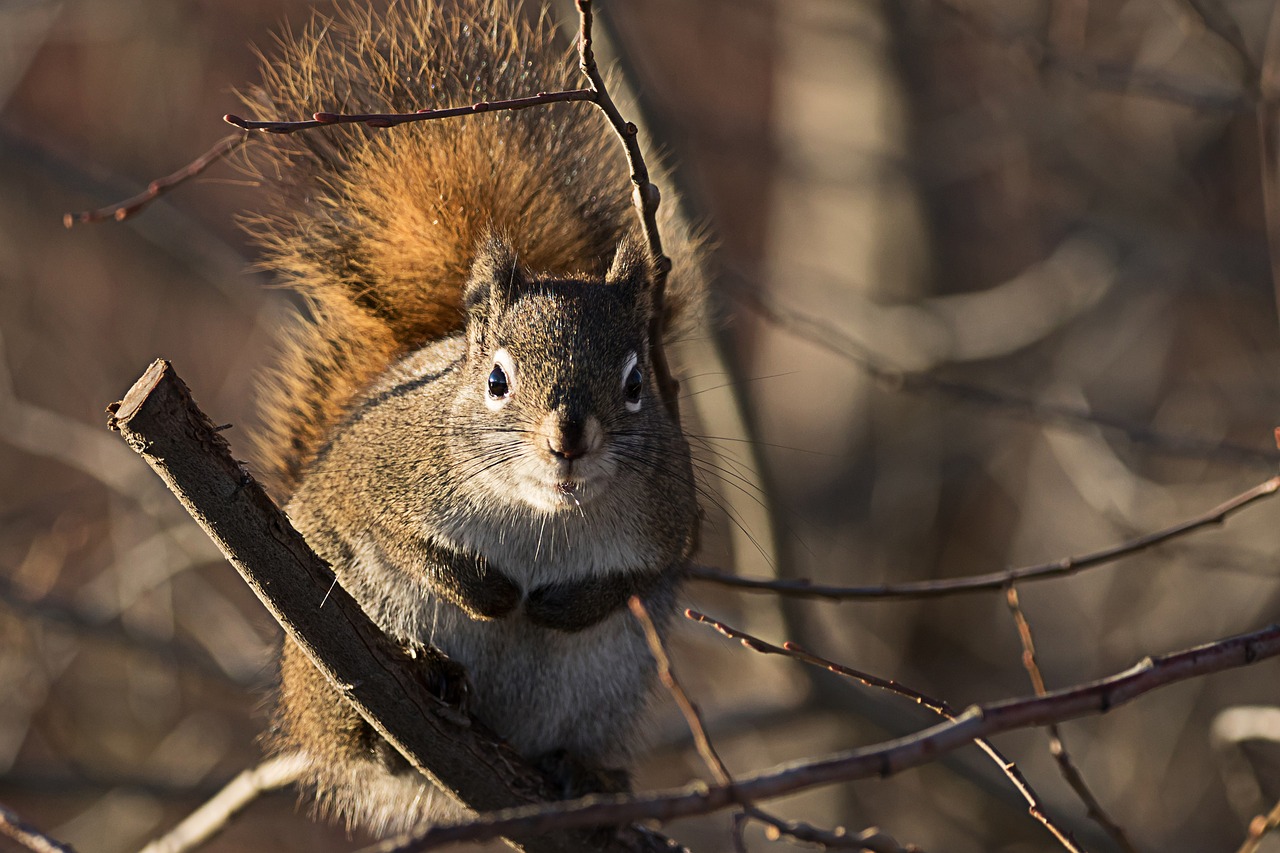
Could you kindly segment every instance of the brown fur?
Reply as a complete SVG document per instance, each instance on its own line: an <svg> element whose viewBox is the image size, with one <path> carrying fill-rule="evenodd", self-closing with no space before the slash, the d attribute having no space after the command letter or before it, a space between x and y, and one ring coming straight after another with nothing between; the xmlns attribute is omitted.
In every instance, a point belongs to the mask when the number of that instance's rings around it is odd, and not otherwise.
<svg viewBox="0 0 1280 853"><path fill-rule="evenodd" d="M669 622L699 520L688 443L647 380L635 399L626 396L627 363L648 377L647 335L652 313L652 266L642 250L621 145L592 104L568 103L376 130L357 126L323 128L264 144L258 167L275 203L249 223L272 267L305 297L310 311L295 323L266 392L261 460L288 502L289 517L381 628L407 647L435 646L468 671L472 711L532 761L565 753L594 769L619 766L632 754L654 667L641 633L622 604L629 594L643 595L661 631ZM556 46L547 16L526 20L505 0L399 0L380 15L350 7L283 38L249 99L263 118L304 118L315 112L401 112L584 86L574 54ZM321 811L380 832L399 831L450 815L444 796L410 771L288 642L271 749L301 751L311 758L305 781ZM697 321L700 250L666 203L660 225L674 264L665 301L668 317ZM516 388L507 403L496 403L486 388L502 351Z"/></svg>
<svg viewBox="0 0 1280 853"><path fill-rule="evenodd" d="M462 328L462 292L477 247L486 233L507 234L522 266L551 272L601 274L603 269L583 269L584 260L610 257L622 232L635 229L629 182L619 144L596 109L586 103L564 103L512 112L482 114L379 130L348 126L304 132L258 148L269 151L257 167L275 200L272 210L247 221L266 251L266 264L306 297L311 313L293 329L264 395L263 418L268 428L258 457L282 495L292 494L307 463L373 379L402 355ZM514 14L504 0L466 0L455 5L425 0L400 0L385 17L347 6L331 17L317 16L303 32L281 36L274 58L264 62L263 81L245 100L264 118L304 118L315 112L405 112L584 86L574 53L556 45L544 10L535 23ZM701 284L691 242L669 214L662 223L671 246L678 246L668 299L669 314L688 308Z"/></svg>

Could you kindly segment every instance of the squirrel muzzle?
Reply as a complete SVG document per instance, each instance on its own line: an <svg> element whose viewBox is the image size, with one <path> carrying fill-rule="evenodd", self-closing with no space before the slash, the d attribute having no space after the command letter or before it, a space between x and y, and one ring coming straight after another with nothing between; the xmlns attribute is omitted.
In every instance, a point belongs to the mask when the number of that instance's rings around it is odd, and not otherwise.
<svg viewBox="0 0 1280 853"><path fill-rule="evenodd" d="M536 439L554 461L562 463L566 471L574 462L599 450L603 444L603 431L599 421L594 415L584 417L559 410L551 412L545 417L536 433Z"/></svg>

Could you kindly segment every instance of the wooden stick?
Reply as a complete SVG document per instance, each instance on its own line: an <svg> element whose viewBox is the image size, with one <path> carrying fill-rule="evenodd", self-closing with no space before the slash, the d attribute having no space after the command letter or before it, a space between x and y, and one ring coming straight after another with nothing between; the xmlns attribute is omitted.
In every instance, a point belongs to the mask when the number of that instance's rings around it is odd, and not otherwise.
<svg viewBox="0 0 1280 853"><path fill-rule="evenodd" d="M34 853L75 853L75 849L69 845L58 841L41 832L25 822L14 813L0 805L0 836L8 837Z"/></svg>
<svg viewBox="0 0 1280 853"><path fill-rule="evenodd" d="M688 574L691 579L711 582L755 592L766 592L839 601L896 598L924 598L971 592L1003 590L1016 583L1068 576L1090 568L1108 563L1203 528L1221 525L1229 516L1255 502L1274 496L1280 489L1280 476L1270 478L1206 512L1163 529L1097 551L1040 564L974 576L876 586L854 587L818 584L802 579L768 580L740 577L702 566L691 566Z"/></svg>
<svg viewBox="0 0 1280 853"><path fill-rule="evenodd" d="M202 845L220 833L238 813L263 794L294 784L306 767L306 758L298 753L285 753L268 758L256 766L241 772L208 801L164 835L146 845L139 853L185 853Z"/></svg>
<svg viewBox="0 0 1280 853"><path fill-rule="evenodd" d="M250 137L244 134L233 134L222 139L198 158L167 176L153 180L143 192L123 201L94 210L63 214L63 227L70 228L79 223L89 223L107 220L121 221L139 212L160 196L203 172L212 165L225 159L249 141Z"/></svg>

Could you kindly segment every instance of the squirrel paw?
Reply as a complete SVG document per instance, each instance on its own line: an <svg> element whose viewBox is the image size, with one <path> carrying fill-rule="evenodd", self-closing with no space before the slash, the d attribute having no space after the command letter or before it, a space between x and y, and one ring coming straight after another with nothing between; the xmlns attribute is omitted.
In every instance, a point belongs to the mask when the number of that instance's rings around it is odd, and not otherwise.
<svg viewBox="0 0 1280 853"><path fill-rule="evenodd" d="M503 572L479 554L458 551L427 542L422 547L426 549L427 580L435 592L464 610L471 618L479 620L504 618L517 608L522 598L522 590Z"/></svg>
<svg viewBox="0 0 1280 853"><path fill-rule="evenodd" d="M464 590L465 609L480 618L491 619L500 619L510 614L520 603L522 592L506 575L495 569L489 569L478 582L470 585Z"/></svg>
<svg viewBox="0 0 1280 853"><path fill-rule="evenodd" d="M447 656L436 647L415 645L405 648L406 653L420 663L422 677L431 693L448 705L465 712L469 709L473 693L469 676L465 667Z"/></svg>
<svg viewBox="0 0 1280 853"><path fill-rule="evenodd" d="M470 679L465 668L434 647L410 643L397 648L416 665L415 674L425 685L430 692L448 706L448 714L464 721L468 718L472 694ZM359 720L359 736L366 750L379 765L392 774L401 775L417 773L411 764L389 743L385 740L364 720Z"/></svg>
<svg viewBox="0 0 1280 853"><path fill-rule="evenodd" d="M551 584L531 590L525 602L525 614L535 625L569 633L583 630L601 621L613 612L626 598L614 595L597 580L589 580L584 582Z"/></svg>
<svg viewBox="0 0 1280 853"><path fill-rule="evenodd" d="M572 799L593 794L627 793L631 789L629 772L619 768L602 768L589 766L568 750L558 749L544 754L534 759L533 764L545 773L556 785L562 798Z"/></svg>

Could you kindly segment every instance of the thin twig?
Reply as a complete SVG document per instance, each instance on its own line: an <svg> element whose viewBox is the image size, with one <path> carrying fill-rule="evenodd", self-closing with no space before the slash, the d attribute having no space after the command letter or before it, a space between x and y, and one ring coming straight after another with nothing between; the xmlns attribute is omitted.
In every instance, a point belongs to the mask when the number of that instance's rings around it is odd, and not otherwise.
<svg viewBox="0 0 1280 853"><path fill-rule="evenodd" d="M10 810L0 806L0 836L6 836L35 853L75 853L75 849L69 845L54 839L25 822Z"/></svg>
<svg viewBox="0 0 1280 853"><path fill-rule="evenodd" d="M575 0L580 19L579 45L580 67L591 82L595 95L593 101L603 112L624 146L633 186L633 201L640 219L653 263L652 313L649 332L650 357L654 378L663 400L674 420L679 421L679 383L671 373L663 344L665 324L665 286L673 262L664 252L657 220L657 214L661 199L660 191L650 180L649 172L639 145L637 126L624 119L611 97L595 59L592 42L592 0Z"/></svg>
<svg viewBox="0 0 1280 853"><path fill-rule="evenodd" d="M689 577L755 592L767 592L840 601L894 598L925 598L962 593L1003 589L1012 584L1068 576L1090 568L1109 563L1205 527L1222 524L1232 514L1257 501L1273 496L1280 488L1280 475L1269 479L1200 515L1155 532L1143 535L1100 550L1051 562L973 576L877 586L855 587L819 584L803 579L767 580L740 577L702 566L690 566Z"/></svg>
<svg viewBox="0 0 1280 853"><path fill-rule="evenodd" d="M1122 827L1111 818L1091 790L1071 758L1061 734L1059 727L1056 723L1046 727L1049 738L1049 750L1065 780L1085 805L1088 816L1104 830L1124 853L1138 853ZM1020 605L1016 588L1010 584L1006 594L1006 602L1015 622L1023 650L1022 660L1037 696L1043 696L1047 692L1044 680L1038 664L1031 627Z"/></svg>
<svg viewBox="0 0 1280 853"><path fill-rule="evenodd" d="M651 653L656 663L659 679L675 701L685 719L694 740L698 752L718 784L731 787L733 778L709 739L699 710L686 693L673 672L670 661L658 632L642 601L636 596L632 596L627 603L632 614L641 625Z"/></svg>
<svg viewBox="0 0 1280 853"><path fill-rule="evenodd" d="M371 128L390 128L410 123L500 111L516 111L547 104L576 101L594 101L597 95L592 88L551 92L540 92L535 95L495 101L479 102L466 106L432 109L422 109L408 113L351 114L327 112L316 112L311 120L292 121L284 120L255 121L228 114L223 117L224 121L243 130L283 135L337 124L362 124Z"/></svg>
<svg viewBox="0 0 1280 853"><path fill-rule="evenodd" d="M269 758L258 765L240 773L212 798L185 818L169 832L144 847L140 853L184 853L204 844L221 832L236 815L261 795L290 785L297 781L307 764L307 758L299 753L286 753Z"/></svg>
<svg viewBox="0 0 1280 853"><path fill-rule="evenodd" d="M1021 697L972 707L948 721L892 741L774 767L735 780L732 790L699 782L687 787L629 795L595 796L565 802L493 813L469 822L432 828L410 845L397 848L397 853L426 850L461 841L481 841L516 832L533 834L553 829L616 824L642 819L662 821L715 812L745 800L760 801L842 781L888 775L937 760L941 756L982 738L1001 733L1106 712L1163 686L1280 656L1280 624L1165 655L1147 658L1131 668L1103 679L1048 693L1042 697Z"/></svg>
<svg viewBox="0 0 1280 853"><path fill-rule="evenodd" d="M908 853L915 848L904 848L878 829L868 829L854 837L842 828L826 831L801 822L783 820L749 802L740 802L741 812L734 819L732 837L736 848L745 851L742 833L746 819L755 820L769 827L768 835L775 840L784 836L834 849L870 850L874 853ZM632 597L628 603L632 613L640 623L657 666L659 679L678 706L694 739L696 749L718 784L731 788L733 779L710 739L700 712L676 677L661 639L645 607L638 597Z"/></svg>
<svg viewBox="0 0 1280 853"><path fill-rule="evenodd" d="M696 622L710 626L726 637L737 640L745 647L758 653L780 655L826 669L836 674L855 679L868 686L879 688L909 699L950 720L955 720L958 715L949 704L896 681L860 671L815 654L791 642L777 646L697 611L685 610L686 617ZM1043 809L1037 795L1019 769L986 739L976 738L974 743L982 749L1011 781L1028 804L1030 814L1043 824L1068 851L1079 851L1077 844L1068 832L1059 828Z"/></svg>
<svg viewBox="0 0 1280 853"><path fill-rule="evenodd" d="M112 205L94 210L64 214L63 223L67 229L79 223L89 223L107 220L122 221L144 209L148 204L179 185L197 176L214 164L226 158L248 142L250 138L244 134L232 134L222 139L206 152L185 166L169 175L151 181L146 190L130 198Z"/></svg>
<svg viewBox="0 0 1280 853"><path fill-rule="evenodd" d="M1280 801L1268 814L1256 816L1250 823L1248 835L1236 853L1256 853L1259 849L1264 836L1280 827Z"/></svg>
<svg viewBox="0 0 1280 853"><path fill-rule="evenodd" d="M633 595L628 602L629 609L640 624L657 668L659 680L671 696L684 717L698 752L717 784L724 786L732 786L732 777L722 759L711 742L700 712L683 688L670 665L670 660L658 631L640 598ZM744 808L734 818L731 837L736 853L747 853L742 833L745 818L748 814L747 803L743 803Z"/></svg>

